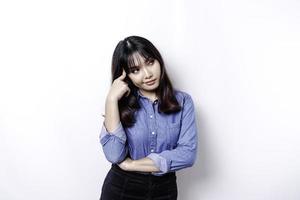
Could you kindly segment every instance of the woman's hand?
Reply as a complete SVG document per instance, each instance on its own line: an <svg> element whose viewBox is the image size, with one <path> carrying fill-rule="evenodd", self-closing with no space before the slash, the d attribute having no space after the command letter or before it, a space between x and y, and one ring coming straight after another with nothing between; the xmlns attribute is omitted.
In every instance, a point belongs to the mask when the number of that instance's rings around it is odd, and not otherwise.
<svg viewBox="0 0 300 200"><path fill-rule="evenodd" d="M118 166L122 169L126 171L131 171L132 167L133 160L128 157L125 159L125 160L118 164Z"/></svg>
<svg viewBox="0 0 300 200"><path fill-rule="evenodd" d="M126 76L126 73L124 69L123 70L122 75L115 79L112 84L109 92L107 97L110 99L116 100L119 101L126 92L126 96L128 96L130 93L130 88L129 88L127 83L124 80Z"/></svg>

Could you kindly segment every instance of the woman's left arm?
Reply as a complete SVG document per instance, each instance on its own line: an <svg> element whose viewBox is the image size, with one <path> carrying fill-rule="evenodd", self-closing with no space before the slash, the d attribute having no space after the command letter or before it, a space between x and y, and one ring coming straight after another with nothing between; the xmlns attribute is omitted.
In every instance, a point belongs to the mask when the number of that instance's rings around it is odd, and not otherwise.
<svg viewBox="0 0 300 200"><path fill-rule="evenodd" d="M161 171L153 174L162 174L173 171L177 171L181 169L193 166L195 162L197 156L198 136L198 132L196 122L194 104L192 99L190 95L186 95L184 100L183 107L183 111L182 115L180 132L179 137L177 141L177 146L173 149L169 150L165 150L159 153L150 153L147 157L153 160L155 164Z"/></svg>
<svg viewBox="0 0 300 200"><path fill-rule="evenodd" d="M165 150L159 153L151 153L144 158L137 160L132 160L128 158L120 164L125 170L132 171L152 172L155 174L163 174L172 171L177 171L184 168L191 167L195 163L197 151L198 142L197 129L195 115L194 104L192 99L190 95L188 95L185 100L183 109L182 124L179 138L177 142L177 148L170 150Z"/></svg>
<svg viewBox="0 0 300 200"><path fill-rule="evenodd" d="M132 171L149 172L158 172L160 171L158 167L157 167L152 159L146 157L138 160L133 160L129 158L127 158L122 162L119 164L117 165L121 166L119 167L126 171Z"/></svg>

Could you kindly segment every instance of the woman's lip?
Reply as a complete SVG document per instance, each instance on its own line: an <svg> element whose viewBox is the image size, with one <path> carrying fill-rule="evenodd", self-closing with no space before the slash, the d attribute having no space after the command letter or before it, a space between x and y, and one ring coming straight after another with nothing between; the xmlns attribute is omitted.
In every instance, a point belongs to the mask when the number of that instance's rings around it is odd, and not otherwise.
<svg viewBox="0 0 300 200"><path fill-rule="evenodd" d="M150 84L154 82L155 82L156 79L153 80L148 82L144 82L147 84Z"/></svg>

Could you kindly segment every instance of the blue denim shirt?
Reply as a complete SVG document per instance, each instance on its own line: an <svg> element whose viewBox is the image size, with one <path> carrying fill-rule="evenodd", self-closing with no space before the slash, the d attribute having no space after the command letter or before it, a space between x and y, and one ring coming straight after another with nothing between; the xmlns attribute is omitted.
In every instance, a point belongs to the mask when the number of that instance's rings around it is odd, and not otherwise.
<svg viewBox="0 0 300 200"><path fill-rule="evenodd" d="M167 115L163 113L158 113L158 100L152 101L138 92L138 100L142 108L135 113L136 121L133 127L124 128L120 122L115 130L111 132L108 132L103 122L100 136L100 140L106 159L113 164L122 162L126 157L128 153L132 160L136 160L147 157L153 160L155 164L160 170L160 172L154 172L151 174L158 176L166 173L175 171L192 166L196 160L197 146L197 130L195 116L194 104L190 95L183 91L175 90L175 95L179 103L182 107L181 111L174 114Z"/></svg>

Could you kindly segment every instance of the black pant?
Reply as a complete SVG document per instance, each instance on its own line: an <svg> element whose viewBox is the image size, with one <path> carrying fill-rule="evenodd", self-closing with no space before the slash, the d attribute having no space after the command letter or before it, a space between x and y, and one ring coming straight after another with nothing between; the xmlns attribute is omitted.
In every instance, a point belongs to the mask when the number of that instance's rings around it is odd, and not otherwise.
<svg viewBox="0 0 300 200"><path fill-rule="evenodd" d="M162 176L155 176L151 174L142 174L135 172L131 172L122 170L117 164L113 164L105 179L103 185L100 200L177 200L177 190L176 173L172 172L165 174Z"/></svg>

